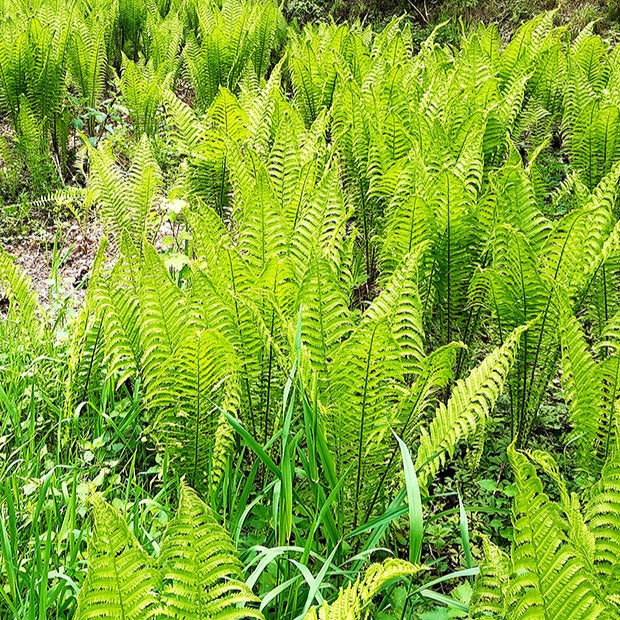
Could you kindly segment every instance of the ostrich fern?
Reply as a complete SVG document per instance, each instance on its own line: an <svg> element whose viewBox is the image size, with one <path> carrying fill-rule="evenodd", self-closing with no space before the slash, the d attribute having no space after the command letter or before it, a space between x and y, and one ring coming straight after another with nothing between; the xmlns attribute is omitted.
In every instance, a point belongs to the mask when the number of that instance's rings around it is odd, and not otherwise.
<svg viewBox="0 0 620 620"><path fill-rule="evenodd" d="M217 522L212 512L187 485L182 485L178 511L164 532L159 556L153 559L145 552L119 512L97 495L93 501L94 531L88 554L88 573L79 596L76 620L132 618L136 620L180 617L188 619L223 619L264 618L252 605L257 600L241 579L241 566L229 535Z"/></svg>
<svg viewBox="0 0 620 620"><path fill-rule="evenodd" d="M505 389L513 444L508 453L517 480L510 555L484 541L485 558L474 594L473 616L564 618L617 617L618 506L620 294L620 227L618 220L620 62L590 25L573 40L549 12L524 25L504 47L497 27L470 29L457 46L441 45L437 29L418 47L405 19L395 19L379 32L356 25L321 24L296 32L285 24L277 3L251 0L102 0L49 1L0 0L0 114L8 126L0 151L21 157L37 192L71 177L82 161L69 121L85 118L87 160L86 208L96 207L113 252L101 244L82 310L71 326L65 416L85 436L93 428L91 416L128 395L139 413L148 458L165 464L166 480L183 477L225 512L239 539L261 517L262 501L272 496L273 515L262 520L264 540L247 551L262 589L272 587L263 604L281 616L316 620L373 618L373 599L381 587L422 569L396 560L373 566L329 597L320 582L354 550L357 567L400 508L393 501L400 474L398 435L410 451L422 495L431 492L434 478L462 452L473 467L490 453L486 424ZM168 525L157 557L148 556L115 509L98 497L94 501L95 528L77 618L261 618L229 538L194 492L182 485L179 512ZM47 338L49 321L23 273L0 251L0 280L2 333L21 346ZM538 414L560 365L572 432L565 454L575 455L577 479L566 483L546 454L520 452L541 420ZM182 208L170 216L175 256L162 249L164 206L179 197ZM51 451L52 433L39 443L48 454L63 454L69 441L63 426ZM99 124L98 106L114 108L117 97L128 110ZM550 157L568 171L558 188L546 168ZM567 490L583 478L599 482L578 498ZM303 562L291 561L310 518L314 531L303 543ZM322 554L329 558L317 578L310 575ZM274 574L266 568L272 553L278 553ZM307 583L313 595L299 602ZM182 269L169 267L181 253Z"/></svg>
<svg viewBox="0 0 620 620"><path fill-rule="evenodd" d="M618 455L611 456L603 469L599 483L583 499L583 509L577 496L569 494L553 460L548 454L539 452L524 454L510 448L509 454L516 480L516 493L513 505L514 540L510 557L486 541L485 546L485 560L474 593L473 618L495 616L509 619L527 616L542 618L617 618L619 606L617 579L613 576L612 557L620 541L620 523L618 519ZM556 482L560 496L558 503L550 500L537 473L537 466Z"/></svg>
<svg viewBox="0 0 620 620"><path fill-rule="evenodd" d="M398 560L388 560L381 564L373 564L366 570L364 575L358 579L352 584L340 589L338 597L332 604L325 603L317 608L312 608L303 620L363 620L371 617L371 606L374 597L390 582L409 577L413 577L423 569L410 563Z"/></svg>
<svg viewBox="0 0 620 620"><path fill-rule="evenodd" d="M36 293L32 286L31 280L16 263L13 257L5 251L0 248L0 294L8 303L8 308L4 311L1 320L7 325L8 330L2 330L6 337L13 332L20 337L27 337L32 344L38 343L43 335L46 319L44 310L41 306Z"/></svg>
<svg viewBox="0 0 620 620"><path fill-rule="evenodd" d="M603 358L597 363L588 349L583 331L577 319L570 315L565 315L562 320L561 329L563 379L577 447L577 457L579 464L589 471L598 472L613 452L620 447L620 357L618 347L612 345L609 352L601 351Z"/></svg>

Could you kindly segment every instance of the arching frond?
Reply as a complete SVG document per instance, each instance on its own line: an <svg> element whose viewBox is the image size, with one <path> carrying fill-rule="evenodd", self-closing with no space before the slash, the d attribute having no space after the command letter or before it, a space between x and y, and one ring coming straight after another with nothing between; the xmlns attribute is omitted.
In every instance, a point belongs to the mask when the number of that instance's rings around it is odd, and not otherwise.
<svg viewBox="0 0 620 620"><path fill-rule="evenodd" d="M38 342L43 333L45 314L40 304L36 293L32 286L31 280L17 264L12 256L7 252L0 248L0 295L8 305L8 309L0 314L0 319L8 324L9 330L5 332L5 337L12 332L11 327L16 327L19 333L25 335L34 343Z"/></svg>
<svg viewBox="0 0 620 620"><path fill-rule="evenodd" d="M428 428L422 430L415 466L421 486L426 487L447 458L452 456L459 442L470 437L479 442L483 442L486 417L490 414L503 389L507 377L516 355L518 344L526 328L522 327L515 330L501 347L497 348L476 367L466 379L458 381L446 406L441 403Z"/></svg>
<svg viewBox="0 0 620 620"><path fill-rule="evenodd" d="M159 558L151 558L142 548L117 509L109 505L97 494L93 500L95 529L89 548L89 564L87 577L80 593L76 618L80 620L107 618L116 620L120 618L138 620L178 617L197 620L207 617L214 620L254 618L261 620L263 615L251 605L258 601L241 579L241 566L229 535L219 524L211 511L191 488L182 483L180 501L176 516L169 523L164 533Z"/></svg>
<svg viewBox="0 0 620 620"><path fill-rule="evenodd" d="M373 564L366 570L365 574L354 583L340 589L338 598L331 604L325 603L318 608L312 608L305 617L305 620L362 620L373 617L371 606L374 597L389 583L396 580L414 576L423 570L423 568L400 560L388 560L381 564Z"/></svg>
<svg viewBox="0 0 620 620"><path fill-rule="evenodd" d="M174 617L192 619L205 618L239 620L246 618L263 618L262 614L250 605L259 601L242 580L242 568L229 534L220 526L211 510L189 486L182 484L178 511L166 529L158 563L163 586L160 596L163 617Z"/></svg>
<svg viewBox="0 0 620 620"><path fill-rule="evenodd" d="M577 445L577 456L581 465L594 473L598 472L620 441L620 358L617 353L610 356L597 364L594 359L586 343L583 331L577 319L570 315L563 317L560 327L561 333L563 380L574 432L574 438Z"/></svg>
<svg viewBox="0 0 620 620"><path fill-rule="evenodd" d="M157 583L157 573L153 561L142 548L136 538L131 532L118 510L109 505L99 496L95 496L93 502L94 532L89 548L89 567L86 579L80 592L76 620L112 619L125 618L145 619L158 617L159 607L154 591Z"/></svg>

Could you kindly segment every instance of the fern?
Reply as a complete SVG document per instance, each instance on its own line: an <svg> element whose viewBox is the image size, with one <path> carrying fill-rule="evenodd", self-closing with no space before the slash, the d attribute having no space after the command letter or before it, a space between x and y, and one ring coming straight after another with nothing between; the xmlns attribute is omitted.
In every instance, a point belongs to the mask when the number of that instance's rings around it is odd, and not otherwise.
<svg viewBox="0 0 620 620"><path fill-rule="evenodd" d="M57 171L53 165L44 129L38 124L37 117L23 94L20 99L20 108L16 123L17 135L17 148L30 174L33 187L37 193L45 193L57 180Z"/></svg>
<svg viewBox="0 0 620 620"><path fill-rule="evenodd" d="M171 81L172 74L162 74L162 70L155 72L151 64L142 66L128 60L124 64L120 87L129 112L137 135L145 133L151 137L155 135L158 128L157 114L163 102L163 93Z"/></svg>
<svg viewBox="0 0 620 620"><path fill-rule="evenodd" d="M96 295L105 255L108 245L106 240L102 240L93 264L90 281L90 286L81 310L71 326L68 349L68 367L65 405L70 415L75 415L74 408L89 400L92 388L104 379L105 367L104 361L105 355L103 344L103 319Z"/></svg>
<svg viewBox="0 0 620 620"><path fill-rule="evenodd" d="M616 445L616 451L611 455L603 469L598 483L591 491L588 503L585 508L584 520L594 539L594 564L596 571L605 579L607 591L617 597L619 591L616 577L617 559L620 548L620 524L618 520L618 509L620 505L620 462Z"/></svg>
<svg viewBox="0 0 620 620"><path fill-rule="evenodd" d="M603 472L601 482L593 491L589 504L581 511L577 497L569 495L552 458L545 453L522 454L510 447L509 454L516 480L516 493L513 506L514 539L510 561L487 543L487 558L482 570L483 579L476 584L474 617L483 617L490 611L508 619L528 616L544 618L614 618L617 614L616 583L609 571L608 544L616 544L618 536L618 525L608 501L615 502L617 460L611 459ZM559 485L560 503L552 502L544 492L542 483L536 471L537 464ZM490 582L501 589L502 597L498 601L497 592L489 587Z"/></svg>
<svg viewBox="0 0 620 620"><path fill-rule="evenodd" d="M88 573L79 597L76 619L81 620L100 618L163 618L170 617L223 619L262 618L262 614L250 606L257 600L241 580L241 567L228 533L217 522L212 512L189 487L182 485L178 512L165 529L159 557L151 558L142 548L117 509L110 506L98 494L93 499L95 528L89 548L89 562Z"/></svg>
<svg viewBox="0 0 620 620"><path fill-rule="evenodd" d="M159 167L153 156L150 143L146 135L139 142L131 168L125 172L120 168L109 150L89 148L92 171L88 191L87 204L98 204L101 210L103 220L111 232L119 236L126 234L137 247L141 247L144 238L151 239L155 231L153 215L156 200L160 190L162 179Z"/></svg>
<svg viewBox="0 0 620 620"><path fill-rule="evenodd" d="M238 390L234 353L231 347L217 331L193 331L176 344L170 357L157 366L156 375L148 385L147 396L149 407L155 411L152 423L156 440L170 452L176 471L184 473L196 488L207 488L215 446L216 431L221 422L219 398L221 393L226 394L232 390ZM238 396L227 399L229 403L238 400ZM236 411L228 411L234 415Z"/></svg>
<svg viewBox="0 0 620 620"><path fill-rule="evenodd" d="M458 442L472 436L479 442L483 442L486 417L489 415L502 391L508 374L515 359L518 343L526 328L522 327L515 330L501 347L494 350L479 366L475 368L467 379L458 381L446 406L441 403L428 428L422 430L415 466L421 486L425 487L448 457L452 456Z"/></svg>
<svg viewBox="0 0 620 620"><path fill-rule="evenodd" d="M566 103L563 122L574 166L579 170L586 185L592 190L611 169L620 156L618 107L617 102L605 87L610 76L609 66L609 57L602 39L585 31L571 46Z"/></svg>
<svg viewBox="0 0 620 620"><path fill-rule="evenodd" d="M182 485L179 506L176 517L169 523L164 534L159 561L161 579L164 586L161 592L161 606L166 616L189 618L263 618L261 614L250 605L258 601L242 580L242 568L229 535L217 522L212 512L189 487Z"/></svg>
<svg viewBox="0 0 620 620"><path fill-rule="evenodd" d="M325 404L323 416L334 458L339 465L338 475L347 474L344 493L346 498L344 505L347 521L351 519L354 529L359 523L359 516L375 489L380 472L379 466L383 459L384 438L387 434L399 400L404 397L403 371L397 345L385 320L380 320L359 326L349 339L334 352L333 361L328 374L329 392L333 400Z"/></svg>
<svg viewBox="0 0 620 620"><path fill-rule="evenodd" d="M268 68L268 61L271 51L278 46L282 27L282 19L279 11L272 2L265 4L235 0L225 0L220 7L213 3L197 10L200 34L199 38L189 37L184 52L188 73L196 92L198 108L204 111L210 106L217 95L220 85L232 91L237 90L242 74L251 69L260 80Z"/></svg>
<svg viewBox="0 0 620 620"><path fill-rule="evenodd" d="M373 564L366 570L365 574L354 583L349 585L345 588L341 588L337 599L332 604L324 603L318 608L313 608L305 615L305 620L361 620L372 617L370 608L374 597L390 582L395 580L414 576L420 572L422 568L400 560L388 560L381 564Z"/></svg>
<svg viewBox="0 0 620 620"><path fill-rule="evenodd" d="M563 380L568 401L577 449L578 460L581 465L594 472L599 471L620 440L618 413L620 378L620 361L616 353L596 363L588 350L582 329L577 320L571 316L565 316L561 322Z"/></svg>
<svg viewBox="0 0 620 620"><path fill-rule="evenodd" d="M31 279L17 266L12 256L0 248L0 294L8 303L8 309L2 318L4 322L17 328L16 335L26 336L32 344L38 343L43 335L46 318L36 293L32 287ZM13 330L9 329L4 334L10 334Z"/></svg>
<svg viewBox="0 0 620 620"><path fill-rule="evenodd" d="M482 548L484 556L484 560L476 579L471 602L471 617L475 618L492 617L505 617L505 593L507 589L510 577L510 557L490 541L487 537L482 537Z"/></svg>
<svg viewBox="0 0 620 620"><path fill-rule="evenodd" d="M156 579L157 573L152 560L142 548L118 511L109 505L99 496L93 498L93 513L95 524L92 541L89 547L89 569L83 586L80 593L76 618L82 620L100 618L156 618L158 604L155 595Z"/></svg>
<svg viewBox="0 0 620 620"><path fill-rule="evenodd" d="M106 89L107 68L107 57L106 40L109 24L105 18L98 15L91 15L88 21L78 21L75 25L70 41L68 59L68 64L72 80L77 86L82 100L93 109L97 109ZM90 136L94 134L94 118L90 117L88 131Z"/></svg>

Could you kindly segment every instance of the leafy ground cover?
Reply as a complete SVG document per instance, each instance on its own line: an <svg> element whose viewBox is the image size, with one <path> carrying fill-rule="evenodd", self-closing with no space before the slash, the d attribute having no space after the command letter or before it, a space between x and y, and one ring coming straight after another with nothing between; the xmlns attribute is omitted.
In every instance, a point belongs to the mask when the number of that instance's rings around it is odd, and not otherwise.
<svg viewBox="0 0 620 620"><path fill-rule="evenodd" d="M381 29L346 23L290 24L274 2L178 0L0 1L0 222L7 241L0 253L0 616L10 618L276 618L280 619L615 618L619 614L620 496L620 229L617 190L620 174L620 51L590 23L576 32L554 13L544 13L527 22L506 42L495 25L466 27L452 44L440 25L422 43L408 18L396 18ZM20 236L33 231L47 241L46 258L27 257Z"/></svg>

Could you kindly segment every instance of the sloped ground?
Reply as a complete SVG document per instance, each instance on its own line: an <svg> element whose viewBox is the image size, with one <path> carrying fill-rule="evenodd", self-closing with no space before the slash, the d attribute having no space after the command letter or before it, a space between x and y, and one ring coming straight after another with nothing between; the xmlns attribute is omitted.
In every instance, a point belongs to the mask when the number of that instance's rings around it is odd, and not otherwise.
<svg viewBox="0 0 620 620"><path fill-rule="evenodd" d="M84 297L89 273L100 244L103 233L101 225L94 220L89 221L83 226L72 220L67 220L45 228L37 229L32 232L3 239L0 243L1 247L15 256L17 262L31 278L42 303L49 304L60 299L70 298L71 305L77 305Z"/></svg>

